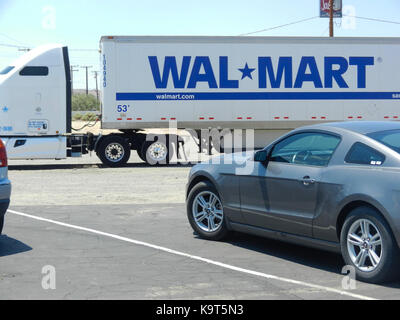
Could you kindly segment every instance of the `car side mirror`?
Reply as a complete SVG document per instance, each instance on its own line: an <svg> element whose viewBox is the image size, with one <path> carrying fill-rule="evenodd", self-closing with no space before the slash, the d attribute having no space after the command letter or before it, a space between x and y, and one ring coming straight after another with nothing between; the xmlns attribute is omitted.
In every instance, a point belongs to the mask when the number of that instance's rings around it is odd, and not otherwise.
<svg viewBox="0 0 400 320"><path fill-rule="evenodd" d="M269 149L265 149L267 150L263 150L257 151L254 155L254 161L257 162L261 162L265 164L269 163L268 162L269 156Z"/></svg>

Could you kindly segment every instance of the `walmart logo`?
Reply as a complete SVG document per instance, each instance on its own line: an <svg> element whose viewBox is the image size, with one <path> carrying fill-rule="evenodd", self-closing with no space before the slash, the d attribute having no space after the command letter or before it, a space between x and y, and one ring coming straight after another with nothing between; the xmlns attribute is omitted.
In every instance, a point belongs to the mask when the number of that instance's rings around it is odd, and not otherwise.
<svg viewBox="0 0 400 320"><path fill-rule="evenodd" d="M295 65L293 57L279 57L273 60L271 56L257 57L257 66L252 66L247 62L242 66L234 68L241 73L229 74L229 57L220 55L217 66L212 64L210 57L206 56L183 56L178 68L177 58L173 56L164 57L162 70L157 56L149 56L148 60L156 89L166 89L170 82L175 89L196 89L199 83L204 83L211 89L236 89L240 87L240 81L255 80L255 88L302 88L305 83L309 83L315 88L333 88L335 83L339 88L350 88L345 78L346 73L351 69L355 70L357 88L366 88L368 68L374 65L374 57L364 57L354 56L350 57L332 56L324 57L322 66L317 64L317 59L313 56L302 56Z"/></svg>

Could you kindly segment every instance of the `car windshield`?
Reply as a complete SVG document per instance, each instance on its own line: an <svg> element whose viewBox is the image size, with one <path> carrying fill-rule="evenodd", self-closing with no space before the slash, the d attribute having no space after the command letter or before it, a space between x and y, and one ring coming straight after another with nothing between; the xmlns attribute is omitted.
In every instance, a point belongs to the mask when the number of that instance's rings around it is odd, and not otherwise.
<svg viewBox="0 0 400 320"><path fill-rule="evenodd" d="M395 129L397 130L389 130L376 132L368 134L366 135L378 141L387 146L393 150L399 153L400 153L400 129Z"/></svg>
<svg viewBox="0 0 400 320"><path fill-rule="evenodd" d="M0 75L5 75L9 73L13 68L14 70L14 66L7 66L7 67L0 71Z"/></svg>

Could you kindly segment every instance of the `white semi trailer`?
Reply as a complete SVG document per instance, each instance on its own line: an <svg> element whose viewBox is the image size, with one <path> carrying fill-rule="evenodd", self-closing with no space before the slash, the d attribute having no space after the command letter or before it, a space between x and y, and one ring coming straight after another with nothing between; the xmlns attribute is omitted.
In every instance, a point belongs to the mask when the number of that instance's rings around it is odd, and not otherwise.
<svg viewBox="0 0 400 320"><path fill-rule="evenodd" d="M153 163L165 160L170 152L168 142L150 138L144 133L156 128L168 128L170 121L176 122L178 128L189 128L197 132L203 129L255 129L255 148L263 147L278 135L301 125L326 121L367 120L400 120L400 38L341 38L225 37L169 37L103 36L100 42L101 66L101 128L106 129L117 129L120 133L105 135L73 134L71 128L71 80L68 49L60 45L43 46L30 51L0 73L0 137L5 141L10 159L61 159L94 151L105 164L112 166L123 165L129 158L131 150L136 150L141 158Z"/></svg>

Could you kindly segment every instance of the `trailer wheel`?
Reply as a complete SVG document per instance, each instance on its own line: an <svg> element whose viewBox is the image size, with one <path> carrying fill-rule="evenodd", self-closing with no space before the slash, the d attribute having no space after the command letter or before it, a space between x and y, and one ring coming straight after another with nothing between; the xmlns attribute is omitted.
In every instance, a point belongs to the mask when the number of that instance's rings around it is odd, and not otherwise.
<svg viewBox="0 0 400 320"><path fill-rule="evenodd" d="M97 151L98 156L102 162L104 164L111 167L118 167L122 166L126 164L130 157L131 152L129 143L123 138L119 136L115 135L111 135L103 138L101 142Z"/></svg>
<svg viewBox="0 0 400 320"><path fill-rule="evenodd" d="M139 157L143 158L144 161L151 165L164 164L168 164L170 159L169 142L168 136L166 142L157 140L155 141L144 141L140 152Z"/></svg>

